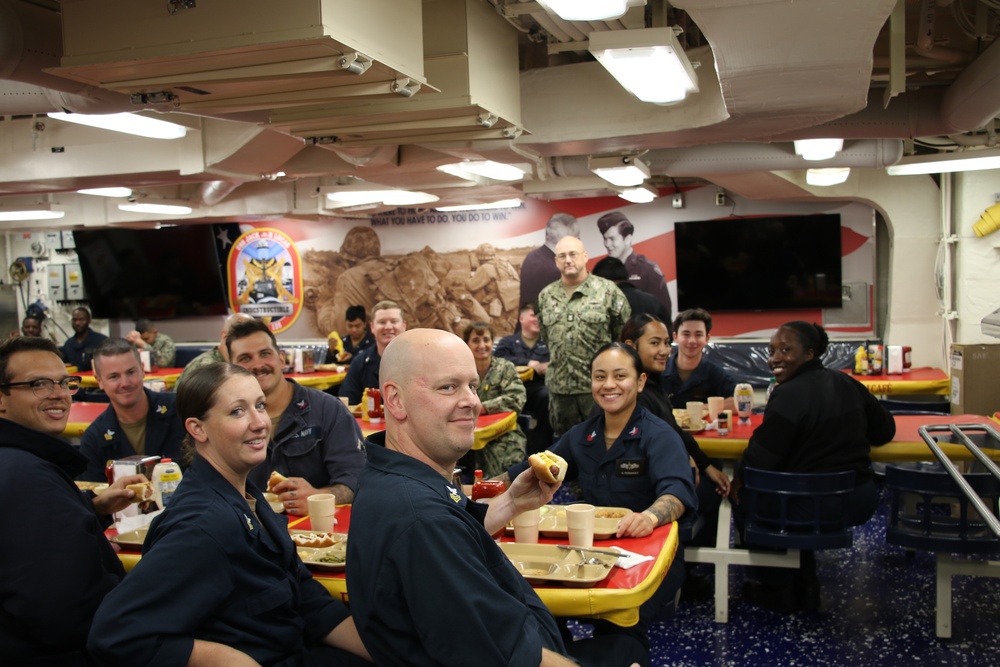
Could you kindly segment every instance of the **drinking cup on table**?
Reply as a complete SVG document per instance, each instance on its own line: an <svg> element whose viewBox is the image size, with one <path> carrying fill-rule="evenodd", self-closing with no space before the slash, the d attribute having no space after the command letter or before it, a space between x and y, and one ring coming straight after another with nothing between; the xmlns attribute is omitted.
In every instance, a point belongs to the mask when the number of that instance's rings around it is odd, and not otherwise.
<svg viewBox="0 0 1000 667"><path fill-rule="evenodd" d="M313 531L331 533L335 524L336 499L334 494L315 494L308 498L308 508L311 527Z"/></svg>
<svg viewBox="0 0 1000 667"><path fill-rule="evenodd" d="M699 401L694 401L690 402L687 402L686 407L689 420L690 429L695 430L701 430L704 426L704 404Z"/></svg>
<svg viewBox="0 0 1000 667"><path fill-rule="evenodd" d="M568 538L570 546L587 547L593 547L595 508L592 504L580 504L568 505L565 509L568 532Z"/></svg>
<svg viewBox="0 0 1000 667"><path fill-rule="evenodd" d="M707 398L708 414L709 414L708 421L716 421L720 413L722 413L724 409L724 398L720 396L712 396Z"/></svg>
<svg viewBox="0 0 1000 667"><path fill-rule="evenodd" d="M513 522L515 542L520 543L529 543L533 544L538 542L540 517L540 511L537 507L536 509L524 511L513 518Z"/></svg>

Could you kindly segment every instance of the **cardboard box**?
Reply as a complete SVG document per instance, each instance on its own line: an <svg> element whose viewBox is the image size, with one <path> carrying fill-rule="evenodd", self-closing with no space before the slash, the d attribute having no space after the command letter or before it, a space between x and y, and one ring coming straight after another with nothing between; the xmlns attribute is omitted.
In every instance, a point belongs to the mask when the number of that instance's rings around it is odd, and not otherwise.
<svg viewBox="0 0 1000 667"><path fill-rule="evenodd" d="M951 348L950 363L951 385L951 414L975 414L989 416L1000 410L1000 344L985 344L973 345L954 343Z"/></svg>

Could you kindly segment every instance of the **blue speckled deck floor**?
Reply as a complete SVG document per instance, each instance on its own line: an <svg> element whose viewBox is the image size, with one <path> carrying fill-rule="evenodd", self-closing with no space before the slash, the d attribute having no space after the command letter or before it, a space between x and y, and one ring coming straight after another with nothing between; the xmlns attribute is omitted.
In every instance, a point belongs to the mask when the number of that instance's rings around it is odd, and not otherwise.
<svg viewBox="0 0 1000 667"><path fill-rule="evenodd" d="M908 559L902 549L885 543L886 505L884 498L877 515L866 525L856 529L853 549L817 552L817 568L822 587L822 610L788 615L771 612L743 603L740 593L744 578L743 567L730 567L730 623L715 624L712 600L682 602L673 620L653 625L650 631L653 665L683 667L706 666L876 666L933 665L991 667L1000 666L1000 578L953 577L953 639L942 641L935 637L934 588L934 555L922 552ZM700 565L702 572L711 573L711 565Z"/></svg>

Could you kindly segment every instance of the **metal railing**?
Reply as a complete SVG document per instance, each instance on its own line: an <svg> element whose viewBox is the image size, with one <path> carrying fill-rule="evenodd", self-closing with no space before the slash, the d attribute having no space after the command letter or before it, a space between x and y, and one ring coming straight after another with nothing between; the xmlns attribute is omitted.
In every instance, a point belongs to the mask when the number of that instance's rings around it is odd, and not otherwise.
<svg viewBox="0 0 1000 667"><path fill-rule="evenodd" d="M995 535L1000 538L1000 520L995 513L972 488L940 447L931 432L949 432L972 453L972 454L995 478L1000 479L1000 467L969 438L966 431L985 432L1000 445L1000 433L993 425L968 423L966 424L949 424L927 425L919 427L918 432L949 475L966 496Z"/></svg>

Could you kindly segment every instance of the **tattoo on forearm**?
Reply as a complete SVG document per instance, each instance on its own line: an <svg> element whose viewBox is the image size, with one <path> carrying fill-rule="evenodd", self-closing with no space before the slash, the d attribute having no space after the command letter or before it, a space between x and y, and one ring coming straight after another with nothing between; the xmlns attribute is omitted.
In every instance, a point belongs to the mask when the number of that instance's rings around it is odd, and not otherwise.
<svg viewBox="0 0 1000 667"><path fill-rule="evenodd" d="M354 497L354 493L350 488L343 484L335 484L330 487L329 492L335 495L337 504L349 504L353 503Z"/></svg>
<svg viewBox="0 0 1000 667"><path fill-rule="evenodd" d="M657 518L657 525L663 525L674 521L680 518L684 512L684 506L677 498L668 494L660 497L646 510L652 514Z"/></svg>

